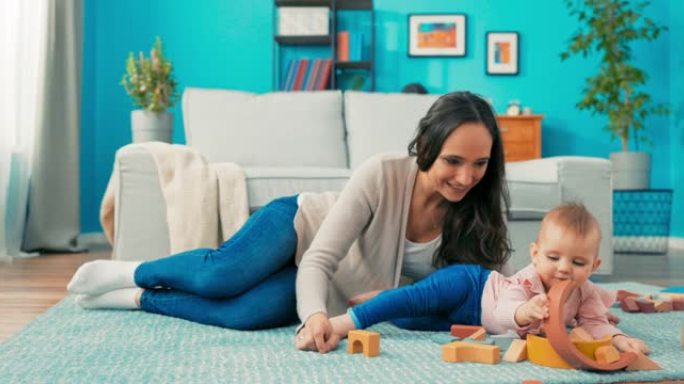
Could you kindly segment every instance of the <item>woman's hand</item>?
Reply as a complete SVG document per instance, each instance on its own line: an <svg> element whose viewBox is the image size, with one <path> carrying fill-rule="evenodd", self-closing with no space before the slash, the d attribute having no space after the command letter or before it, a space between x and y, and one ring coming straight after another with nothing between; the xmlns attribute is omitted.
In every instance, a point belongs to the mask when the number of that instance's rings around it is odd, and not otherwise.
<svg viewBox="0 0 684 384"><path fill-rule="evenodd" d="M372 299L373 298L383 291L384 290L374 290L357 295L349 299L348 302L349 306L354 306L365 302Z"/></svg>
<svg viewBox="0 0 684 384"><path fill-rule="evenodd" d="M296 336L295 344L297 349L302 350L312 350L321 353L326 353L336 348L339 341L339 336L333 332L333 328L329 320L325 314L321 313L317 313L308 318L304 326Z"/></svg>
<svg viewBox="0 0 684 384"><path fill-rule="evenodd" d="M615 335L612 340L613 345L621 352L629 352L649 354L650 350L643 340L635 338L631 338L624 335Z"/></svg>

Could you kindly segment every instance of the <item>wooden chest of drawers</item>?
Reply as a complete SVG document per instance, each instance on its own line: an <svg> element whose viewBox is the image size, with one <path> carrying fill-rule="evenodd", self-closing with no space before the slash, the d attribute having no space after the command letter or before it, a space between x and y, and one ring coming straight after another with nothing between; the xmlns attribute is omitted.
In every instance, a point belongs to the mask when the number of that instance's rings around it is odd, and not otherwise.
<svg viewBox="0 0 684 384"><path fill-rule="evenodd" d="M543 115L510 116L506 115L498 115L497 120L503 137L503 141L505 158L506 162L520 161L541 158L541 123Z"/></svg>

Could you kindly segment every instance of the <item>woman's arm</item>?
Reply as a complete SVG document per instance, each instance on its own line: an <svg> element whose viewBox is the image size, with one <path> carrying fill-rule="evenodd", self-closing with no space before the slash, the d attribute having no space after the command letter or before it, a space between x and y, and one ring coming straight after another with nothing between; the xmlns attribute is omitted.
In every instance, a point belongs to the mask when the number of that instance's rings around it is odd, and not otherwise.
<svg viewBox="0 0 684 384"><path fill-rule="evenodd" d="M322 223L308 250L304 254L298 268L296 287L298 313L304 324L298 335L297 344L299 349L314 349L322 352L331 349L332 327L327 317L326 301L330 282L341 261L347 254L351 246L358 238L371 219L375 209L379 203L381 187L381 158L375 157L360 166L355 172Z"/></svg>

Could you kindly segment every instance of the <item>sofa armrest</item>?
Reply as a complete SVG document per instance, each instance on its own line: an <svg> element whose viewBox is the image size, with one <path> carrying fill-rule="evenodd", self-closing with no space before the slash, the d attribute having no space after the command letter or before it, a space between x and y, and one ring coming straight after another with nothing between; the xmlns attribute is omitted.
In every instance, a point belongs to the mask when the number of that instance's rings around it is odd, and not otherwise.
<svg viewBox="0 0 684 384"><path fill-rule="evenodd" d="M119 260L150 260L168 256L170 247L166 210L156 164L152 155L148 152L136 147L126 146L118 151L115 160L118 171L119 186L115 194L115 213L114 234L112 258Z"/></svg>
<svg viewBox="0 0 684 384"><path fill-rule="evenodd" d="M602 263L597 273L602 274L610 274L613 270L613 252L612 237L613 229L612 206L612 187L611 164L607 159L573 156L562 156L512 163L507 164L507 176L512 202L509 224L513 244L517 251L513 261L516 268L529 261L527 245L535 239L540 220L544 213L563 202L582 202L597 219L601 228L602 236L599 253Z"/></svg>

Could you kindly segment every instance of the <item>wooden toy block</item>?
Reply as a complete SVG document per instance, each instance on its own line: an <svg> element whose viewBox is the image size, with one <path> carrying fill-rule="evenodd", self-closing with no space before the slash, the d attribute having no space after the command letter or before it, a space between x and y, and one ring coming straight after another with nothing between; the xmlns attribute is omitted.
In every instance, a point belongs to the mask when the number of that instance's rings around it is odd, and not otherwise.
<svg viewBox="0 0 684 384"><path fill-rule="evenodd" d="M676 311L684 311L684 298L672 298L671 301L673 306L673 310Z"/></svg>
<svg viewBox="0 0 684 384"><path fill-rule="evenodd" d="M590 341L595 339L584 329L580 327L575 327L570 333L570 337L571 341Z"/></svg>
<svg viewBox="0 0 684 384"><path fill-rule="evenodd" d="M626 297L624 300L620 301L620 306L623 311L628 312L638 312L640 311L639 307L636 302L636 300L632 297Z"/></svg>
<svg viewBox="0 0 684 384"><path fill-rule="evenodd" d="M595 353L595 357L598 362L606 364L611 363L620 359L620 353L615 347L611 345L612 346L603 346L596 349Z"/></svg>
<svg viewBox="0 0 684 384"><path fill-rule="evenodd" d="M626 367L626 371L649 370L658 370L662 369L658 364L643 354L639 353L636 359Z"/></svg>
<svg viewBox="0 0 684 384"><path fill-rule="evenodd" d="M380 355L380 334L376 332L372 332L363 330L353 330L348 333L348 353L353 354L363 352L364 356L369 357L374 357Z"/></svg>
<svg viewBox="0 0 684 384"><path fill-rule="evenodd" d="M525 380L521 383L524 384L544 384L543 381L537 380Z"/></svg>
<svg viewBox="0 0 684 384"><path fill-rule="evenodd" d="M482 328L481 326L465 325L455 324L451 326L451 335L463 339L470 336L477 331Z"/></svg>
<svg viewBox="0 0 684 384"><path fill-rule="evenodd" d="M616 293L616 300L620 302L621 302L627 297L637 298L643 295L640 295L642 294L619 289Z"/></svg>
<svg viewBox="0 0 684 384"><path fill-rule="evenodd" d="M489 364L497 364L500 360L500 347L493 345L489 345L461 342L463 341L459 341L447 344L442 347L442 359L448 362L471 362Z"/></svg>
<svg viewBox="0 0 684 384"><path fill-rule="evenodd" d="M656 312L669 312L673 310L673 306L671 301L667 300L665 301L655 301L654 305L655 307Z"/></svg>
<svg viewBox="0 0 684 384"><path fill-rule="evenodd" d="M479 329L468 337L474 340L484 340L487 338L487 334L485 329L481 327L480 329Z"/></svg>
<svg viewBox="0 0 684 384"><path fill-rule="evenodd" d="M681 338L680 342L681 344L681 348L684 349L684 324L682 327L681 337L679 338Z"/></svg>
<svg viewBox="0 0 684 384"><path fill-rule="evenodd" d="M565 280L557 283L552 286L548 293L549 303L549 316L544 322L545 329L549 342L557 354L564 360L576 368L600 371L613 371L623 369L631 363L637 358L637 354L629 352L620 354L619 359L610 363L600 362L593 359L587 356L571 341L569 336L566 332L565 326L564 305L571 293L576 287L576 283L570 280Z"/></svg>
<svg viewBox="0 0 684 384"><path fill-rule="evenodd" d="M518 362L522 361L527 360L527 342L521 339L513 340L510 346L503 356L503 361L514 362Z"/></svg>
<svg viewBox="0 0 684 384"><path fill-rule="evenodd" d="M654 313L655 311L655 303L649 299L641 298L635 301L639 309L642 313Z"/></svg>

